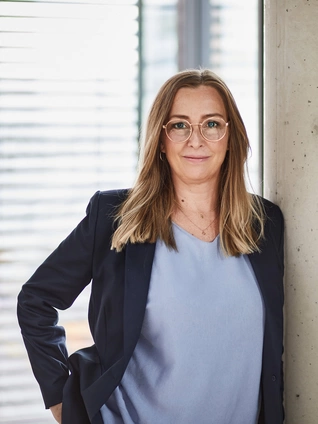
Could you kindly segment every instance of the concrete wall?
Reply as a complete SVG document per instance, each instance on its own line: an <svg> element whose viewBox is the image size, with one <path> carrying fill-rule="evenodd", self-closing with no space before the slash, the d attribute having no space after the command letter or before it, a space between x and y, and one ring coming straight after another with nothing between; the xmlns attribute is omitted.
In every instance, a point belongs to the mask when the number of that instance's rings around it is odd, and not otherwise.
<svg viewBox="0 0 318 424"><path fill-rule="evenodd" d="M265 128L264 151L264 195L281 206L286 220L285 291L285 402L287 424L318 424L318 418L318 176L318 0L265 0Z"/></svg>

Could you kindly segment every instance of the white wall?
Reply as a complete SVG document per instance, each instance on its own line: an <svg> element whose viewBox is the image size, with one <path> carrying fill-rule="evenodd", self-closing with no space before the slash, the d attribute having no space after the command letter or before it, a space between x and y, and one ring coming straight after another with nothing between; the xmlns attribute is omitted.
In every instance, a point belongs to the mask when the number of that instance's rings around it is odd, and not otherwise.
<svg viewBox="0 0 318 424"><path fill-rule="evenodd" d="M318 100L318 0L265 0L265 106L264 177L265 196L280 205L283 211L286 223L285 288L285 396L286 424L317 424L318 418L318 244Z"/></svg>

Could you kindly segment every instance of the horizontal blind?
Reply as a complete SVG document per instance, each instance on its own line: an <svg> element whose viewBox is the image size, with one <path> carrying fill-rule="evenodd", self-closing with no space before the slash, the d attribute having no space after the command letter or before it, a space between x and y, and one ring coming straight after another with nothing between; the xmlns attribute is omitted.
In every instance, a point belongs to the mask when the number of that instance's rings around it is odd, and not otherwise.
<svg viewBox="0 0 318 424"><path fill-rule="evenodd" d="M0 335L0 423L53 423L49 413L44 412L40 394L29 367L14 313L17 294L23 282L31 275L35 268L68 233L84 215L88 200L96 190L131 186L135 175L137 152L138 122L138 59L139 36L137 1L0 1L0 240L0 308L1 312ZM87 313L87 293L83 293L70 310L62 314L62 321L67 330L70 351L90 341L87 335L86 319Z"/></svg>

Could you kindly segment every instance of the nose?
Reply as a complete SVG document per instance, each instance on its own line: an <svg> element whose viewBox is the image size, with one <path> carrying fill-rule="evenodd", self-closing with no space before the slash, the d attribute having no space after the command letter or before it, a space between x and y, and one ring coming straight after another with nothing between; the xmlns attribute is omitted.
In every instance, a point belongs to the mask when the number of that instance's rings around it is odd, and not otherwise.
<svg viewBox="0 0 318 424"><path fill-rule="evenodd" d="M200 125L198 124L192 124L192 132L190 137L188 141L188 145L193 147L196 148L197 148L203 145L204 141L200 131Z"/></svg>

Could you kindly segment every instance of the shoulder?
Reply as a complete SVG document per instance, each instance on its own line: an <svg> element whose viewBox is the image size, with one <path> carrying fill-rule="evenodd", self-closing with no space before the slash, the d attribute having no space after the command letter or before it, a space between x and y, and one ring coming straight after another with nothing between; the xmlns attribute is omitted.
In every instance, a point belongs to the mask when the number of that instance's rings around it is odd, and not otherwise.
<svg viewBox="0 0 318 424"><path fill-rule="evenodd" d="M105 201L108 203L112 203L119 204L124 201L127 197L129 192L130 192L130 189L112 189L114 190L100 191L96 192L99 194L101 201Z"/></svg>
<svg viewBox="0 0 318 424"><path fill-rule="evenodd" d="M118 209L128 196L129 189L115 189L117 190L98 191L92 196L86 210L86 216L89 222L91 222L91 227L94 231L96 243L100 240L104 239L109 240L113 233L116 227L116 217Z"/></svg>
<svg viewBox="0 0 318 424"><path fill-rule="evenodd" d="M262 251L274 248L277 254L283 271L284 243L284 220L282 212L279 206L264 198L258 197L259 200L263 206L265 223L264 230L264 238L261 247Z"/></svg>
<svg viewBox="0 0 318 424"><path fill-rule="evenodd" d="M267 214L272 215L270 214L282 215L281 208L280 210L279 206L267 199L263 197L259 196L257 196L264 208L267 213Z"/></svg>
<svg viewBox="0 0 318 424"><path fill-rule="evenodd" d="M116 210L126 199L129 193L129 189L116 189L112 190L102 191L97 191L91 198L89 204L87 208L88 213L92 208L99 212L104 211L107 215L111 214L112 215Z"/></svg>
<svg viewBox="0 0 318 424"><path fill-rule="evenodd" d="M265 226L272 226L276 227L280 229L284 225L284 221L283 214L279 206L268 200L260 196L256 196L262 205L265 216Z"/></svg>

